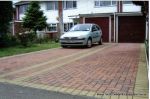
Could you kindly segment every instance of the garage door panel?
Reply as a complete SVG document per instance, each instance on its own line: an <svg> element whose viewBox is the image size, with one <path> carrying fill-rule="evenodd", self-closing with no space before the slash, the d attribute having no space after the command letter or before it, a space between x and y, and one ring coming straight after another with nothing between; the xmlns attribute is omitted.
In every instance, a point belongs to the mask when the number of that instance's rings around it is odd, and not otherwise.
<svg viewBox="0 0 150 99"><path fill-rule="evenodd" d="M145 22L143 17L141 16L120 16L118 19L118 41L121 42L136 42L134 43L139 42L144 42L145 36Z"/></svg>
<svg viewBox="0 0 150 99"><path fill-rule="evenodd" d="M100 26L102 30L103 34L103 40L104 42L108 42L109 40L109 18L107 17L93 17L91 18L85 18L85 23L94 23Z"/></svg>

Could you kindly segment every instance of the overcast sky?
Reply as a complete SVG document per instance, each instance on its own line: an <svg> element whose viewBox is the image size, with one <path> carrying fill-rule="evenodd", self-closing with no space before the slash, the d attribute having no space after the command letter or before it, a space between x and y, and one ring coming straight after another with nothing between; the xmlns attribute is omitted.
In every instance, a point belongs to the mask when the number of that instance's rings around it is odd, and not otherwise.
<svg viewBox="0 0 150 99"><path fill-rule="evenodd" d="M19 1L20 0L12 0L14 4L15 3Z"/></svg>

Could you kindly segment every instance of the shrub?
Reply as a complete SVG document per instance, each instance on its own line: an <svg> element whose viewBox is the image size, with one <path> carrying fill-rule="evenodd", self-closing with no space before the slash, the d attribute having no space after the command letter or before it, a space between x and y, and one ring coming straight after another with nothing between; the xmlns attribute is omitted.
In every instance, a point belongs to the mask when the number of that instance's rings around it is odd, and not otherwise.
<svg viewBox="0 0 150 99"><path fill-rule="evenodd" d="M35 32L31 31L30 32L28 31L22 33L18 33L18 38L20 42L21 45L25 47L29 46L31 44L36 40L36 36Z"/></svg>
<svg viewBox="0 0 150 99"><path fill-rule="evenodd" d="M42 37L44 38L37 38L36 42L41 44L42 43L49 42L51 40L47 37Z"/></svg>
<svg viewBox="0 0 150 99"><path fill-rule="evenodd" d="M18 43L17 37L12 35L9 33L5 34L4 34L0 36L0 47L8 47L17 45Z"/></svg>

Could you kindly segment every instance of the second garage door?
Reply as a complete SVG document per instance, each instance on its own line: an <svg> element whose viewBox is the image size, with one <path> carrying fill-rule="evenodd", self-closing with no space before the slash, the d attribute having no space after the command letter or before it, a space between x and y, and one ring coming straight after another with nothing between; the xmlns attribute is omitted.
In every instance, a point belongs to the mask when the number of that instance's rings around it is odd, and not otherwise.
<svg viewBox="0 0 150 99"><path fill-rule="evenodd" d="M118 19L118 41L121 42L134 42L132 43L144 42L145 36L145 22L144 17L140 16L119 16Z"/></svg>

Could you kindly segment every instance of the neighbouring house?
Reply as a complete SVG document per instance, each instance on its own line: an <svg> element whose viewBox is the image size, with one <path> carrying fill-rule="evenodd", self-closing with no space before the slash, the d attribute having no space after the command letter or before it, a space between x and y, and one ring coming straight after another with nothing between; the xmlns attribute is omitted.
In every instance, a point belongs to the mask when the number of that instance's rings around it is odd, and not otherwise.
<svg viewBox="0 0 150 99"><path fill-rule="evenodd" d="M103 41L106 42L144 42L145 38L145 32L146 28L147 28L145 19L142 15L141 10L141 6L134 5L131 1L117 1L111 0L107 1L95 0L77 0L75 1L62 1L62 10L58 9L60 8L59 2L61 1L40 1L41 10L43 10L44 14L47 18L48 27L42 31L37 31L40 33L49 35L50 38L56 38L57 35L59 30L59 23L58 18L59 20L60 15L62 15L63 20L63 30L64 32L68 30L74 25L78 23L95 23L99 25L102 29L103 33ZM14 34L19 32L26 31L22 28L21 24L23 16L24 18L24 13L29 5L29 1L22 1L15 3L16 13L15 15L14 28L13 27Z"/></svg>

